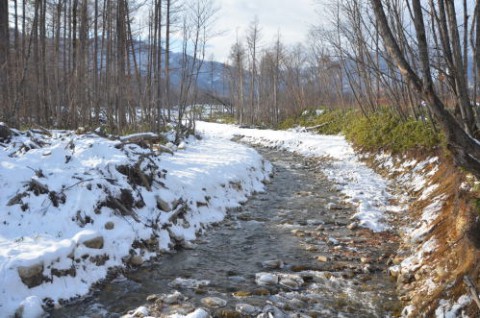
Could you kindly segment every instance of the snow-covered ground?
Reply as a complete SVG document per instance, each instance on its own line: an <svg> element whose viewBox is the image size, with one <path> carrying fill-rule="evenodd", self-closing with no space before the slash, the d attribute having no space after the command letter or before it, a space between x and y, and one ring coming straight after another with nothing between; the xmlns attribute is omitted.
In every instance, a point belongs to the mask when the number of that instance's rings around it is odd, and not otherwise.
<svg viewBox="0 0 480 318"><path fill-rule="evenodd" d="M106 277L109 268L126 264L136 265L155 255L158 250L167 250L178 244L195 238L208 224L222 220L228 208L237 206L255 191L263 191L263 180L267 179L272 168L255 150L229 140L236 135L243 135L244 141L294 152L311 157L327 157L331 159L325 172L339 187L357 209L355 216L360 225L379 231L388 229L385 211L389 209L388 203L387 182L359 161L353 150L342 136L321 136L299 131L281 131L242 129L232 126L199 122L196 129L205 137L201 140L190 139L185 148L174 153L151 156L151 151L135 144L119 145L122 141L112 141L93 135L77 135L71 132L54 131L51 137L42 134L20 135L0 149L0 280L0 316L11 316L19 308L23 308L24 317L37 317L48 298L55 302L88 293L92 284ZM136 169L143 173L136 174Z"/></svg>

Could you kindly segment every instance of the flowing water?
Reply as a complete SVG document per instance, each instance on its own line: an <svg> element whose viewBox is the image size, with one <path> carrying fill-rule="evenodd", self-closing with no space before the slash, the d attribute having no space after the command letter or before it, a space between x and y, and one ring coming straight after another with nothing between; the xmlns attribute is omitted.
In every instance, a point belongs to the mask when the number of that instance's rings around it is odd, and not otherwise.
<svg viewBox="0 0 480 318"><path fill-rule="evenodd" d="M158 316L175 313L188 313L196 308L203 307L214 317L332 317L385 317L398 315L399 304L395 291L395 283L390 280L386 271L387 261L397 246L394 233L374 234L367 230L349 227L352 208L342 203L341 195L336 188L322 173L322 169L329 162L321 160L308 160L289 153L261 149L262 154L274 164L274 176L265 193L256 194L241 208L230 213L224 222L211 228L196 242L193 249L182 249L173 254L166 255L140 269L120 275L87 298L53 312L52 317L118 317L142 305L149 306L151 315Z"/></svg>

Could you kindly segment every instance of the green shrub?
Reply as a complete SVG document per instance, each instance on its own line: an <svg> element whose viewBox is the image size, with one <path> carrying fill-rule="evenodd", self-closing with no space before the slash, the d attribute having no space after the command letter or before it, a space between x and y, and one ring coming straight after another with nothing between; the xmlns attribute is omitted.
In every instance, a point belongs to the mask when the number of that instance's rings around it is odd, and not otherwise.
<svg viewBox="0 0 480 318"><path fill-rule="evenodd" d="M395 153L416 149L423 149L430 150L440 145L443 137L435 130L431 122L425 122L414 118L410 118L403 120L396 114L392 111L386 110L375 113L368 117L362 116L357 118L348 125L344 127L344 133L347 139L355 145L365 149L374 151L380 149L390 150Z"/></svg>
<svg viewBox="0 0 480 318"><path fill-rule="evenodd" d="M388 150L394 152L403 152L408 150L421 149L430 150L441 145L444 139L442 135L437 132L430 121L424 121L411 118L404 120L392 110L386 109L370 114L367 118L359 111L349 110L351 111L328 111L319 116L311 115L294 118L290 118L281 123L280 127L283 129L293 127L297 125L308 127L321 126L313 131L323 134L336 134L343 133L348 140L358 147L366 150L375 151L381 149Z"/></svg>
<svg viewBox="0 0 480 318"><path fill-rule="evenodd" d="M320 134L333 135L341 133L345 124L346 124L347 120L353 113L352 111L346 111L336 110L334 111L326 111L320 115L316 115L315 111L307 111L306 115L302 115L297 117L292 117L288 118L280 123L278 127L280 129L285 129L292 128L296 126L308 127L312 127L319 126L318 128L311 130Z"/></svg>

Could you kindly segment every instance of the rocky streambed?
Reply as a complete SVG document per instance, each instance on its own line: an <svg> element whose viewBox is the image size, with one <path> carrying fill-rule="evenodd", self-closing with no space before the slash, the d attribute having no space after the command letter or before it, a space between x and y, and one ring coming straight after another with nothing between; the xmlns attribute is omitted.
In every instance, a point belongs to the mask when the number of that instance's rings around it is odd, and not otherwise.
<svg viewBox="0 0 480 318"><path fill-rule="evenodd" d="M390 232L376 233L358 227L350 218L353 213L352 208L343 203L341 194L322 172L329 160L307 159L289 153L270 150L259 150L274 166L274 176L265 193L256 194L241 208L231 212L224 222L216 225L196 241L173 253L165 255L133 271L125 272L93 292L89 297L54 311L51 317L133 317L154 316L161 317L176 314L192 317L310 317L380 317L397 316L401 308L395 290L395 282L388 276L387 269L398 246L396 234Z"/></svg>

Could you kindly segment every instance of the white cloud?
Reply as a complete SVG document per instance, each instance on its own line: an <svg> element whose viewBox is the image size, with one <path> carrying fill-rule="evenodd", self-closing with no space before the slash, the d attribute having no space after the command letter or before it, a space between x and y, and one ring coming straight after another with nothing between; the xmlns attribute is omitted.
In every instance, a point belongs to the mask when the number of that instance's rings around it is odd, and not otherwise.
<svg viewBox="0 0 480 318"><path fill-rule="evenodd" d="M236 41L237 33L240 40L243 40L250 24L257 15L261 32L261 44L266 47L275 41L278 31L280 31L282 40L287 45L305 41L310 26L317 23L318 17L314 0L245 0L219 0L218 4L222 7L218 13L217 30L222 33L209 41L209 54L213 54L216 60L221 61L225 61L228 57L232 44Z"/></svg>

